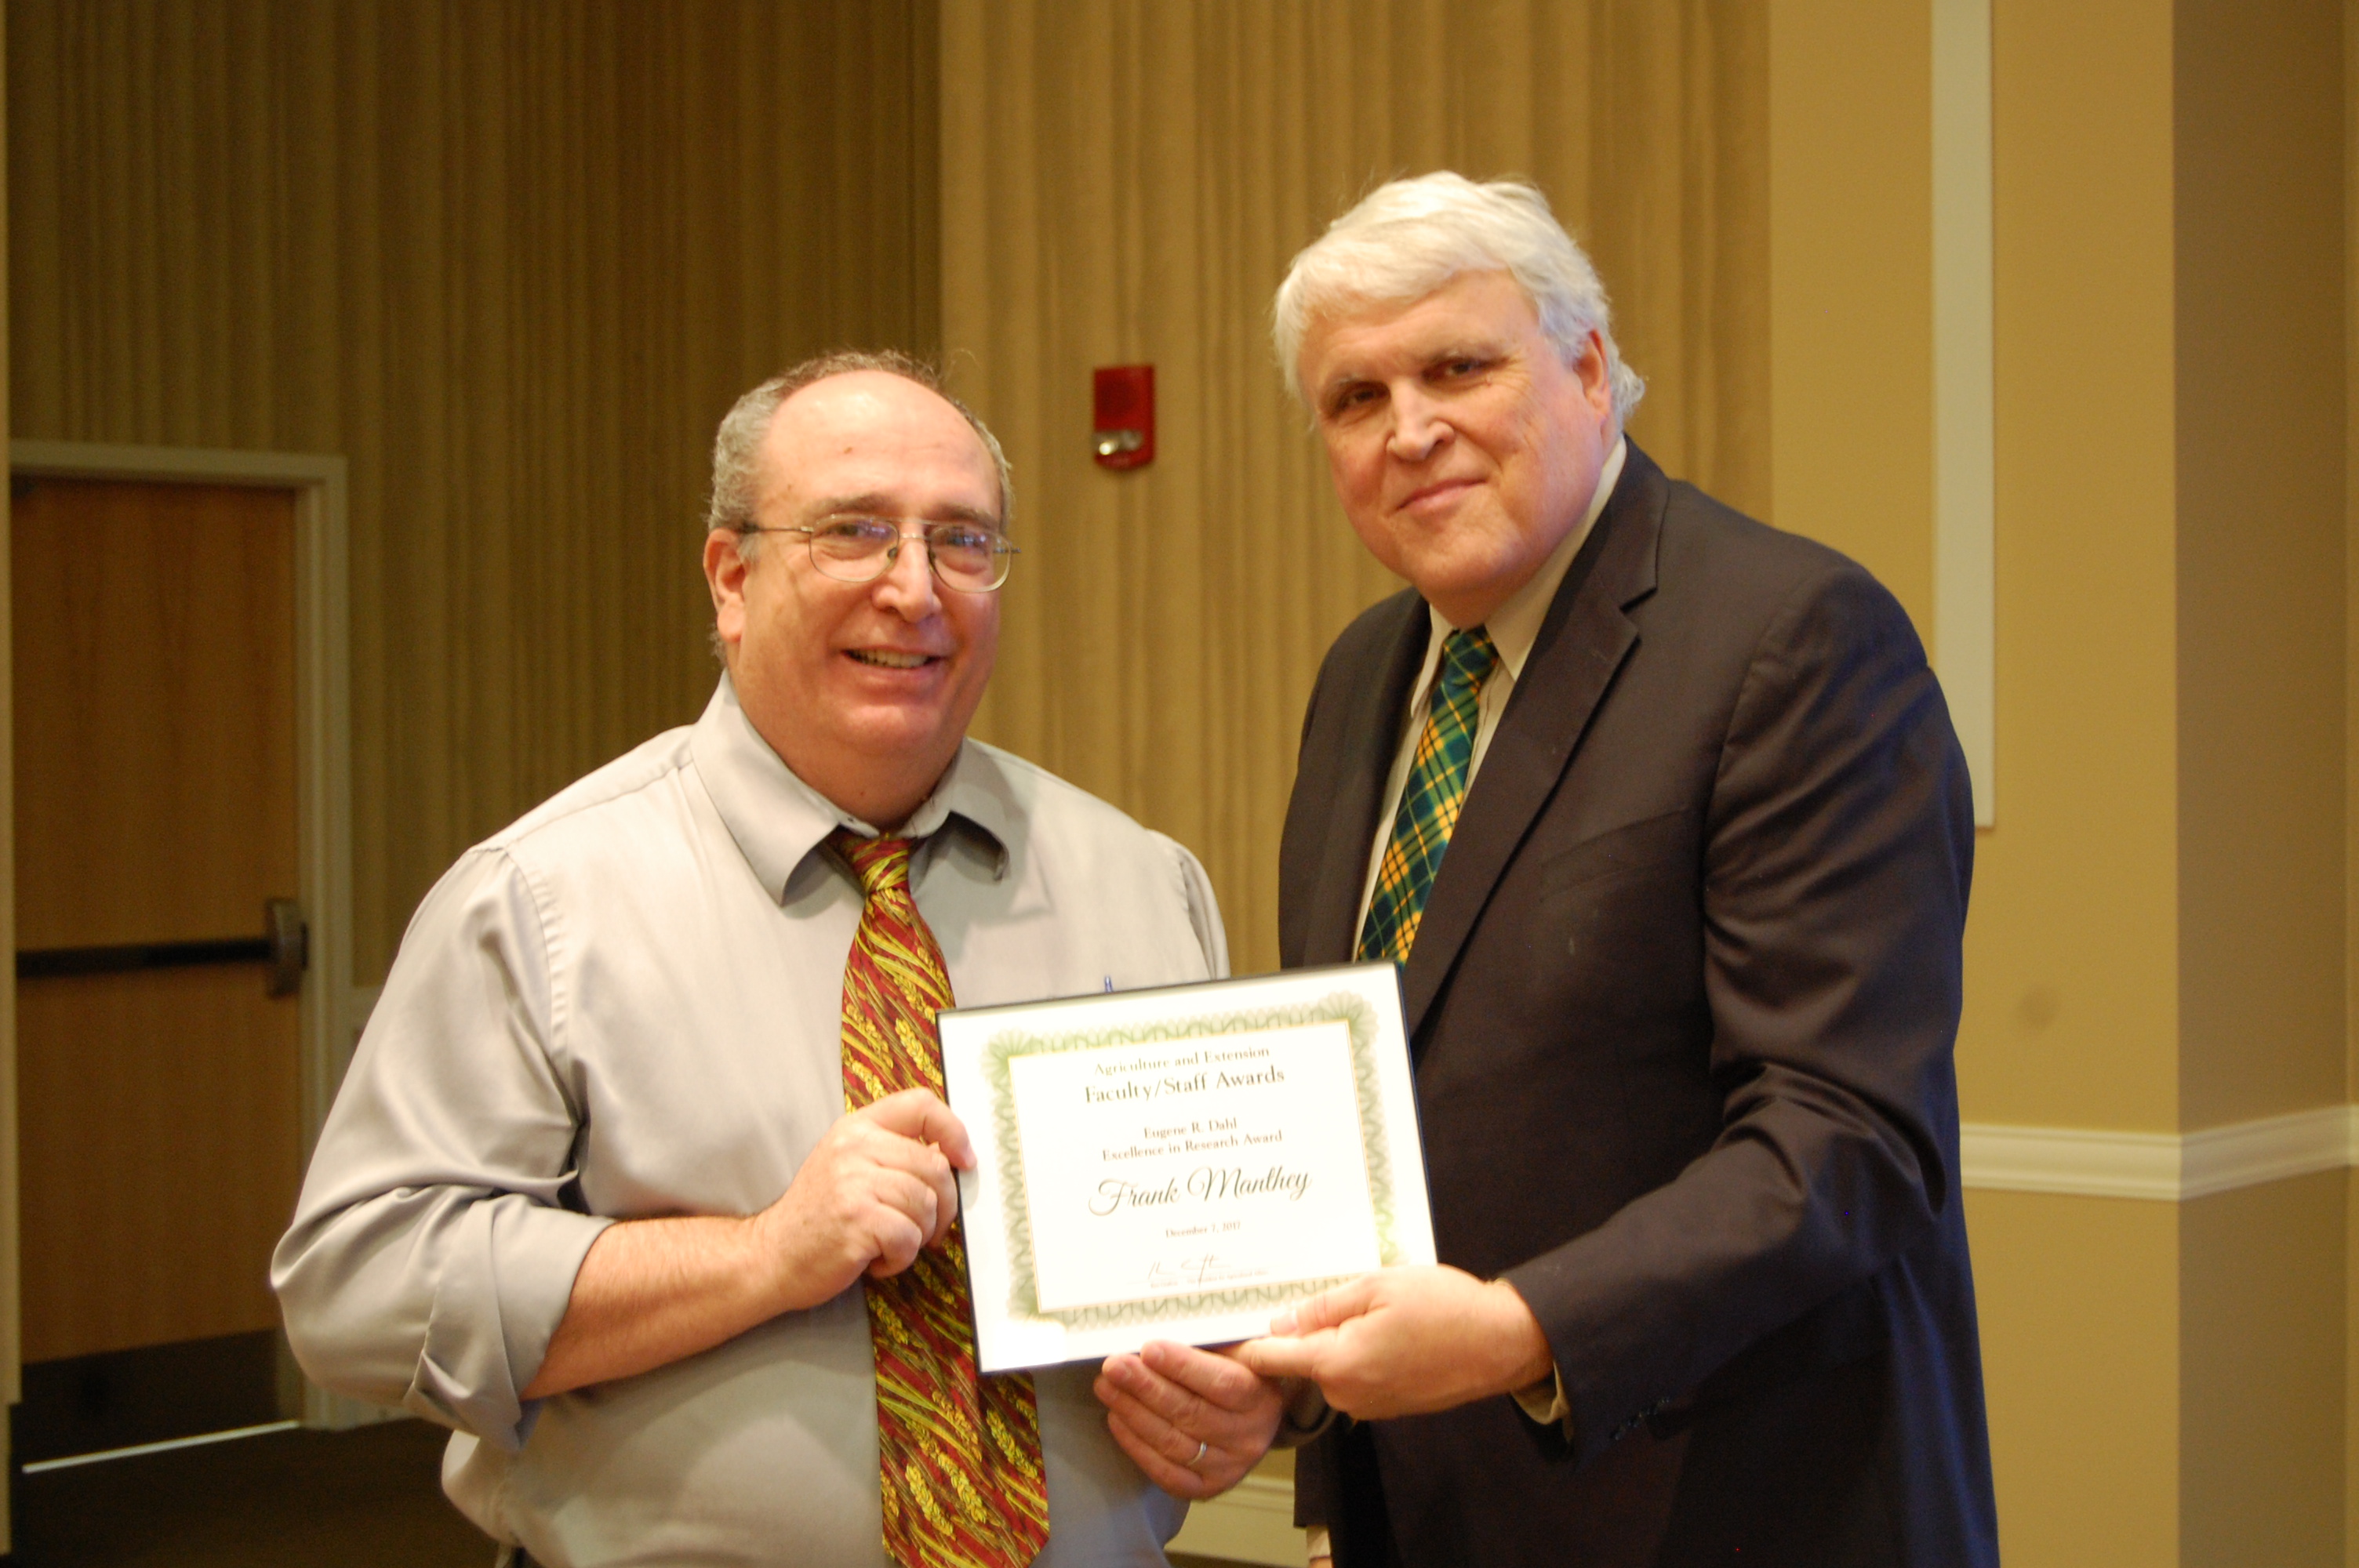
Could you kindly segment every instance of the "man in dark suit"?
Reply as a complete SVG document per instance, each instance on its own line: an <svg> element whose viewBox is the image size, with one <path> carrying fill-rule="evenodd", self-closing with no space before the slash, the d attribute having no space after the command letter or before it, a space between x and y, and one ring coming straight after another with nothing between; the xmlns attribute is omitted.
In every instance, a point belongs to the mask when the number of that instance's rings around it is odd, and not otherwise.
<svg viewBox="0 0 2359 1568"><path fill-rule="evenodd" d="M1400 961L1440 1266L1387 1271L1328 1293L1236 1354L1265 1375L1313 1379L1342 1418L1302 1456L1301 1514L1344 1567L1473 1563L1973 1565L1996 1563L1995 1529L1958 1155L1952 1055L1973 827L1966 773L1938 687L1904 611L1862 568L1830 550L1750 521L1664 474L1621 433L1642 384L1619 362L1596 274L1530 188L1438 175L1381 188L1298 257L1277 305L1279 353L1316 420L1347 515L1370 551L1413 587L1360 616L1330 650L1310 704L1281 858L1281 946L1288 967L1389 957Z"/></svg>

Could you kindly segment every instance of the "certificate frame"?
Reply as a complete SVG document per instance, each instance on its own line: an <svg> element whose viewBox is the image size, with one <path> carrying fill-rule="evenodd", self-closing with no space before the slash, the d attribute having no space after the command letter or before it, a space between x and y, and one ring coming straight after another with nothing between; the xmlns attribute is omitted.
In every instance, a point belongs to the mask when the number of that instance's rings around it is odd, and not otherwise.
<svg viewBox="0 0 2359 1568"><path fill-rule="evenodd" d="M1067 1140L1075 1126L1043 1118L1036 1092L1028 1127L1016 1078L1038 1072L1037 1057L1084 1051L1109 1062L1156 1050L1220 1055L1219 1043L1316 1036L1323 1042L1339 1024L1348 1044L1349 1120L1355 1129L1374 1254L1359 1260L1370 1268L1435 1260L1412 1077L1395 965L1369 963L1038 1002L943 1011L939 1017L948 1099L975 1143L978 1167L959 1176L980 1368L994 1372L1097 1357L1162 1338L1200 1345L1258 1336L1286 1307L1366 1271L1364 1268L1220 1286L1200 1277L1194 1288L1144 1289L1125 1299L1044 1303L1026 1140ZM1201 1156L1135 1144L1114 1158L1168 1155L1163 1165ZM1053 1226L1045 1234L1060 1264L1073 1239ZM1346 1119L1323 1081L1319 1103L1331 1121ZM1342 1200L1357 1220L1359 1194Z"/></svg>

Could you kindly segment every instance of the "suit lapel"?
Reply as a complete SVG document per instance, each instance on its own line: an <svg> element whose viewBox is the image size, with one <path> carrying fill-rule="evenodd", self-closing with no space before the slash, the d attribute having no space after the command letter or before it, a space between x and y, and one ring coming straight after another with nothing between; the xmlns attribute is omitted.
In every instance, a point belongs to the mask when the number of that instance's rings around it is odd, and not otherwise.
<svg viewBox="0 0 2359 1568"><path fill-rule="evenodd" d="M1311 965L1350 962L1355 950L1360 900L1364 892L1385 785L1397 748L1407 706L1423 661L1431 623L1426 604L1412 592L1396 598L1397 625L1378 644L1386 651L1375 679L1361 683L1351 694L1343 733L1337 786L1320 865L1320 876L1307 927L1303 962Z"/></svg>
<svg viewBox="0 0 2359 1568"><path fill-rule="evenodd" d="M1638 637L1624 611L1654 589L1660 523L1668 495L1668 481L1632 443L1616 489L1557 592L1471 790L1428 901L1402 980L1406 1026L1413 1042L1492 891L1562 775L1615 672ZM1362 837L1363 865L1371 839Z"/></svg>

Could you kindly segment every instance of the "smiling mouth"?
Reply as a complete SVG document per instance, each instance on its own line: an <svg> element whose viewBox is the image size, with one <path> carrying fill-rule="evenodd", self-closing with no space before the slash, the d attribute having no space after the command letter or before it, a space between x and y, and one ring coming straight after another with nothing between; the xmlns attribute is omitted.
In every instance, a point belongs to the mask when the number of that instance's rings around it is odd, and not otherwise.
<svg viewBox="0 0 2359 1568"><path fill-rule="evenodd" d="M875 666L896 669L913 669L932 662L935 656L922 654L881 650L853 649L847 652L854 660Z"/></svg>
<svg viewBox="0 0 2359 1568"><path fill-rule="evenodd" d="M1470 480L1450 480L1429 484L1412 492L1399 503L1399 510L1408 510L1443 496L1454 494L1473 487L1476 481Z"/></svg>

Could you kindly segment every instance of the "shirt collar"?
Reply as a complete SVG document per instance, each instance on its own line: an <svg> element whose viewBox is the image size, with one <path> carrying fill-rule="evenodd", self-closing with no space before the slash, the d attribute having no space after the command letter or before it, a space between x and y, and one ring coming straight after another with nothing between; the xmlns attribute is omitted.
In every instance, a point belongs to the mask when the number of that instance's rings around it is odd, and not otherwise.
<svg viewBox="0 0 2359 1568"><path fill-rule="evenodd" d="M935 790L902 828L903 835L932 842L946 825L973 837L992 858L995 876L1006 872L1009 845L1015 838L1014 805L1004 789L1004 771L992 763L988 751L972 739L964 739Z"/></svg>
<svg viewBox="0 0 2359 1568"><path fill-rule="evenodd" d="M1619 437L1603 466L1583 518L1554 549L1535 575L1484 622L1510 678L1519 678L1548 611L1575 556L1594 528L1625 466L1626 438ZM1430 610L1432 630L1429 646L1437 648L1453 628L1438 611Z"/></svg>
<svg viewBox="0 0 2359 1568"><path fill-rule="evenodd" d="M841 827L861 836L875 836L879 829L837 806L797 776L756 730L737 699L732 680L724 674L690 737L691 755L714 807L762 886L774 900L784 900L788 881L831 833ZM979 835L994 858L1004 869L1008 831L1007 803L987 785L991 770L983 765L975 742L964 740L945 775L900 831L907 838L927 839L952 822Z"/></svg>

